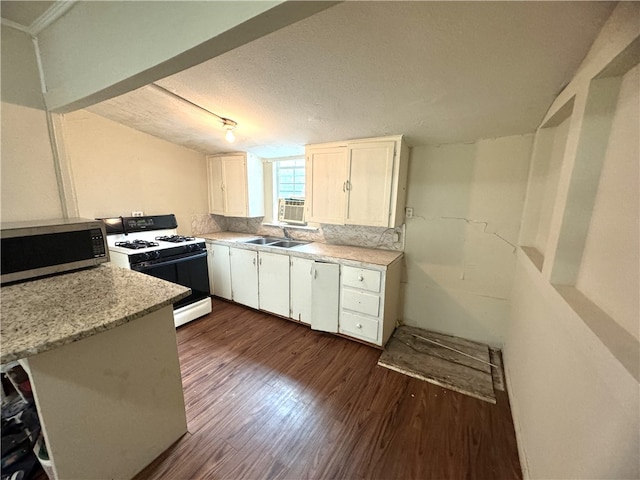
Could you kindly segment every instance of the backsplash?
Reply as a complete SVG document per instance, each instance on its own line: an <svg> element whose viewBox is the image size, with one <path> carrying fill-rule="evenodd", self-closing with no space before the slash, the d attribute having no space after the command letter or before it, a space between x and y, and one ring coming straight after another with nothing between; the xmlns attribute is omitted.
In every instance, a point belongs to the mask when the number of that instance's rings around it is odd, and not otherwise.
<svg viewBox="0 0 640 480"><path fill-rule="evenodd" d="M318 230L310 230L291 227L285 227L289 236L294 239L312 242L319 242L337 245L346 245L399 251L403 251L404 241L404 227L391 228L348 225L321 224ZM198 235L226 231L249 233L257 235L284 237L285 233L283 228L263 225L263 217L251 218L225 217L217 215L200 214L192 216L192 235ZM399 238L398 242L393 242L395 232Z"/></svg>
<svg viewBox="0 0 640 480"><path fill-rule="evenodd" d="M222 216L206 214L193 214L191 221L191 235L197 236L208 233L213 233L227 231L227 218Z"/></svg>

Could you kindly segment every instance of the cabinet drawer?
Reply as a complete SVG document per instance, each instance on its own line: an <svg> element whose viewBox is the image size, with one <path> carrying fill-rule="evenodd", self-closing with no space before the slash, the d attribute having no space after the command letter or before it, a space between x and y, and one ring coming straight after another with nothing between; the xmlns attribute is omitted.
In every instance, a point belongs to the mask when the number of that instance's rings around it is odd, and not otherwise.
<svg viewBox="0 0 640 480"><path fill-rule="evenodd" d="M380 301L379 296L363 292L346 289L343 289L342 302L342 308L362 313L376 317L379 317L379 311Z"/></svg>
<svg viewBox="0 0 640 480"><path fill-rule="evenodd" d="M342 279L343 285L349 286L375 292L380 292L381 272L377 271L345 266L342 267Z"/></svg>
<svg viewBox="0 0 640 480"><path fill-rule="evenodd" d="M342 311L341 313L340 324L340 333L356 337L369 342L378 343L378 339L379 323L377 319L373 319L360 316Z"/></svg>

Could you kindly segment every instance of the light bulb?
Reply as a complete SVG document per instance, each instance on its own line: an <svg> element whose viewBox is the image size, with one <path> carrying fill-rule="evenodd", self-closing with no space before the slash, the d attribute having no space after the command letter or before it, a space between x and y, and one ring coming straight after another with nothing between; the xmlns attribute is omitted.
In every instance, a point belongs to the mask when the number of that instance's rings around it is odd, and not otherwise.
<svg viewBox="0 0 640 480"><path fill-rule="evenodd" d="M232 130L230 129L228 129L226 134L225 136L226 140L230 143L233 143L235 140L235 136Z"/></svg>

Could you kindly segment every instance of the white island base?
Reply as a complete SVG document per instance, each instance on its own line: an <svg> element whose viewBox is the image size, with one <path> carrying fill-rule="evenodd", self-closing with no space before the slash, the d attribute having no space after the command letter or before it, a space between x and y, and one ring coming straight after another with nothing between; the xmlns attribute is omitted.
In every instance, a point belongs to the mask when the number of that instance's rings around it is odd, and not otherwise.
<svg viewBox="0 0 640 480"><path fill-rule="evenodd" d="M172 307L169 305L147 315L112 329L54 349L20 360L29 375L37 409L56 479L130 479L151 462L187 431L184 401L179 364Z"/></svg>

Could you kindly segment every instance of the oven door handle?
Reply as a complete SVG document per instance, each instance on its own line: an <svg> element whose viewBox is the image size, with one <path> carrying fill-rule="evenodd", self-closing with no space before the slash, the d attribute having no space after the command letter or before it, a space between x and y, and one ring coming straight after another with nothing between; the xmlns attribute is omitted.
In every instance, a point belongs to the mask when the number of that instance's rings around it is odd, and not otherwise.
<svg viewBox="0 0 640 480"><path fill-rule="evenodd" d="M143 269L152 268L156 266L164 266L169 265L195 260L202 258L206 258L208 252L204 251L203 252L193 255L188 256L173 260L169 260L165 261L161 260L154 261L153 263L147 262L143 262L140 264L130 266L134 270L138 270Z"/></svg>

